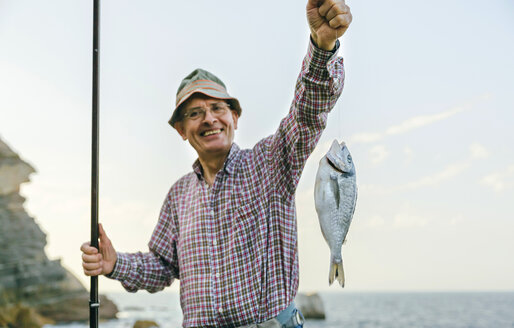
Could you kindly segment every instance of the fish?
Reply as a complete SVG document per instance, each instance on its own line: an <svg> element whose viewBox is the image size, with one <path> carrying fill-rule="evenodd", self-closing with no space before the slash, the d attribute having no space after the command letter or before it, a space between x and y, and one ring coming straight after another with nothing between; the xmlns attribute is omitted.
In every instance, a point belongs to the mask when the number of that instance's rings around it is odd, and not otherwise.
<svg viewBox="0 0 514 328"><path fill-rule="evenodd" d="M345 280L342 257L342 246L345 241L355 210L357 198L357 190L355 166L351 155L344 141L340 143L336 140L334 140L329 150L324 157L320 160L315 182L314 193L315 206L323 236L329 247L330 251L329 284L330 286L336 279L343 288Z"/></svg>

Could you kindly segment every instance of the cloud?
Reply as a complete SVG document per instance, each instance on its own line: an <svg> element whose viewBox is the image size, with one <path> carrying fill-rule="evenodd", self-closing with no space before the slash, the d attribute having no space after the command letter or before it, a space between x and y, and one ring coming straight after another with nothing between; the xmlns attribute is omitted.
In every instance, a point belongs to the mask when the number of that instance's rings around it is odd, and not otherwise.
<svg viewBox="0 0 514 328"><path fill-rule="evenodd" d="M384 185L373 184L359 183L358 186L359 189L359 193L366 193L381 194L385 194L391 192L393 188L384 186Z"/></svg>
<svg viewBox="0 0 514 328"><path fill-rule="evenodd" d="M469 149L471 153L472 158L479 159L489 158L489 153L485 147L480 144L476 143L472 143L474 144L470 145Z"/></svg>
<svg viewBox="0 0 514 328"><path fill-rule="evenodd" d="M369 228L378 228L384 226L386 222L384 218L383 217L378 215L374 215L371 219L365 221L364 226L364 227Z"/></svg>
<svg viewBox="0 0 514 328"><path fill-rule="evenodd" d="M480 183L491 188L497 192L501 192L505 190L514 186L514 164L513 164L502 170L495 172L485 176L481 179Z"/></svg>
<svg viewBox="0 0 514 328"><path fill-rule="evenodd" d="M349 137L350 143L369 143L376 142L382 139L383 138L383 134L379 133L359 133L353 135Z"/></svg>
<svg viewBox="0 0 514 328"><path fill-rule="evenodd" d="M408 163L412 162L414 152L413 151L410 147L406 146L403 151L405 156L405 164L410 164Z"/></svg>
<svg viewBox="0 0 514 328"><path fill-rule="evenodd" d="M369 151L371 158L371 163L375 165L379 164L385 160L388 157L389 153L383 145L378 145L373 147L369 150Z"/></svg>
<svg viewBox="0 0 514 328"><path fill-rule="evenodd" d="M454 216L449 218L448 220L444 220L443 223L449 226L455 226L465 222L464 216L462 214L458 214Z"/></svg>
<svg viewBox="0 0 514 328"><path fill-rule="evenodd" d="M401 190L410 189L417 189L423 187L435 186L458 175L470 166L469 160L464 162L459 162L448 165L443 170L411 182L405 184L398 187L397 189Z"/></svg>
<svg viewBox="0 0 514 328"><path fill-rule="evenodd" d="M404 212L406 213L402 213L395 215L393 222L393 226L399 228L400 228L423 227L427 225L428 221L427 219L421 216L409 213L410 212Z"/></svg>
<svg viewBox="0 0 514 328"><path fill-rule="evenodd" d="M402 229L423 228L427 226L443 228L456 227L466 223L466 219L462 213L455 213L447 216L439 214L435 215L426 213L426 210L412 207L413 205L408 203L403 205L399 212L389 217L384 217L381 215L374 215L369 219L364 221L360 226L363 228L372 230L375 229L385 230L394 229Z"/></svg>
<svg viewBox="0 0 514 328"><path fill-rule="evenodd" d="M447 111L432 115L427 115L417 116L406 120L398 125L389 127L385 132L385 135L393 135L402 134L415 129L446 119L452 116L465 110L465 107L457 107L451 109Z"/></svg>
<svg viewBox="0 0 514 328"><path fill-rule="evenodd" d="M468 110L479 101L487 99L491 96L486 94L478 98L470 101L463 105L454 107L446 111L431 115L421 115L410 118L404 121L399 124L388 127L385 131L381 132L358 133L349 137L349 141L352 143L371 143L380 141L388 136L403 134L408 132L449 118L457 114Z"/></svg>
<svg viewBox="0 0 514 328"><path fill-rule="evenodd" d="M469 146L469 157L464 160L449 164L441 170L406 183L395 186L387 187L382 185L364 184L358 186L363 191L378 194L382 194L407 190L413 190L426 187L433 187L438 185L457 176L462 173L472 165L477 159L481 159L489 157L489 152L484 146L478 143L474 143ZM491 187L497 191L501 191L508 186L514 185L514 181L507 183L504 181L509 179L514 180L514 164L503 172L494 173L487 176L482 179L482 183ZM406 148L404 151L409 157L412 152L411 148ZM378 149L376 154L380 154Z"/></svg>

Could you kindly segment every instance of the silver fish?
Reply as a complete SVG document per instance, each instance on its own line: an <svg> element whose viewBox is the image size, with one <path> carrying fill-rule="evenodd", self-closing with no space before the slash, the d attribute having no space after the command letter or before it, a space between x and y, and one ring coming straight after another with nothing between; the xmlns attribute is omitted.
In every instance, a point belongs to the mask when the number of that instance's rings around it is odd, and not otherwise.
<svg viewBox="0 0 514 328"><path fill-rule="evenodd" d="M341 251L342 246L345 240L355 209L357 197L357 190L355 168L352 158L344 142L339 143L335 139L328 152L320 161L315 183L314 197L315 199L315 205L323 235L330 249L331 254L329 274L329 284L331 285L337 279L343 288L345 281L344 275Z"/></svg>

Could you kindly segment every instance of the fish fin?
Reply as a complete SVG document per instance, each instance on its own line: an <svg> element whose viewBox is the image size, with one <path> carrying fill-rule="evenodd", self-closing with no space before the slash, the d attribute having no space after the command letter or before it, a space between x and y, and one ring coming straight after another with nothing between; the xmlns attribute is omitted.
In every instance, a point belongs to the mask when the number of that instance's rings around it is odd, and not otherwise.
<svg viewBox="0 0 514 328"><path fill-rule="evenodd" d="M343 268L343 264L342 262L337 264L338 268L338 270L337 268L338 274L337 279L340 285L340 286L344 288L345 282L345 277Z"/></svg>
<svg viewBox="0 0 514 328"><path fill-rule="evenodd" d="M337 263L333 262L332 261L330 265L329 276L329 285L330 285L335 281L333 280L337 280L341 286L342 287L344 287L345 281L343 266L342 262Z"/></svg>
<svg viewBox="0 0 514 328"><path fill-rule="evenodd" d="M330 186L334 195L334 197L336 201L336 205L339 210L340 202L340 192L339 185L337 179L337 175L333 174L330 175L331 181Z"/></svg>

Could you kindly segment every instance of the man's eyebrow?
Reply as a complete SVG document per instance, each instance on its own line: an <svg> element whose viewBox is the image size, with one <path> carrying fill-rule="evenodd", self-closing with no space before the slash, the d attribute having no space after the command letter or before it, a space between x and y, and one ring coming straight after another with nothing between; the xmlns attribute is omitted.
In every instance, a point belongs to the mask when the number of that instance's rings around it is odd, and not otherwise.
<svg viewBox="0 0 514 328"><path fill-rule="evenodd" d="M218 105L226 102L222 101L219 101L219 102L212 103L209 105L207 106L211 107L215 105ZM194 110L203 108L202 106L199 106L195 107L187 108L184 110Z"/></svg>

